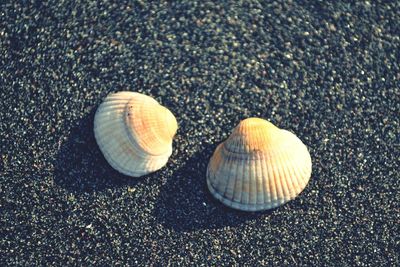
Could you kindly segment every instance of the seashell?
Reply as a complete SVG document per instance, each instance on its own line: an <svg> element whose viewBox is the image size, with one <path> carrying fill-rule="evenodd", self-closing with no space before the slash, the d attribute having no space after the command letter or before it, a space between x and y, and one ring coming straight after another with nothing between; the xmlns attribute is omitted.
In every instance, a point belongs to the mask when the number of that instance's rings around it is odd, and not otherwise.
<svg viewBox="0 0 400 267"><path fill-rule="evenodd" d="M172 141L178 127L177 122L174 116L168 109L161 105L154 99L150 97L139 93L131 92L117 92L107 96L104 101L97 109L94 120L94 132L96 141L108 163L116 170L128 176L138 177L155 171L163 167L172 153Z"/></svg>
<svg viewBox="0 0 400 267"><path fill-rule="evenodd" d="M311 158L306 146L292 133L286 130L280 129L268 121L258 118L249 118L240 122L228 139L217 147L209 162L207 169L207 184L212 195L224 204L232 208L247 211L257 211L270 209L283 204L296 197L305 187L310 179L312 168Z"/></svg>

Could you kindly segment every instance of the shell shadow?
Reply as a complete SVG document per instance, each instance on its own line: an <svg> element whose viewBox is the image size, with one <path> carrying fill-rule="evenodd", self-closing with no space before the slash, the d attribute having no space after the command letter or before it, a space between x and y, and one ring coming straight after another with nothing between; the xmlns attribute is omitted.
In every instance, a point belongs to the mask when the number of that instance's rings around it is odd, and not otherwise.
<svg viewBox="0 0 400 267"><path fill-rule="evenodd" d="M192 155L187 162L174 173L173 177L169 178L165 185L161 188L153 214L157 221L165 227L180 232L184 232L205 229L218 229L229 226L237 226L246 222L259 219L274 212L274 209L262 212L244 212L228 208L213 198L207 187L206 180L206 170L208 162L217 145L207 145L200 151Z"/></svg>
<svg viewBox="0 0 400 267"><path fill-rule="evenodd" d="M68 137L61 145L55 161L54 182L60 186L71 192L79 194L86 193L92 193L95 191L102 191L110 188L126 186L126 185L133 186L137 184L138 180L119 173L110 166L103 156L95 140L93 129L94 114L97 108L93 108L91 112L76 122L72 128Z"/></svg>

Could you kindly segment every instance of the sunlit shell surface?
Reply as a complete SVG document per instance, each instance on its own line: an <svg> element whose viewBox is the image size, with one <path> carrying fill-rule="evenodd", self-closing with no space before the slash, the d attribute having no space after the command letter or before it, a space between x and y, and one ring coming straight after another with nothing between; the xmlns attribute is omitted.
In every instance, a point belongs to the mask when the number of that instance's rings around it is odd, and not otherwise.
<svg viewBox="0 0 400 267"><path fill-rule="evenodd" d="M207 170L207 185L213 196L229 207L246 211L259 211L273 208L283 204L296 197L305 187L310 179L312 168L311 158L306 146L291 132L278 128L268 121L257 118L251 118L241 121L227 140L219 145L210 160Z"/></svg>
<svg viewBox="0 0 400 267"><path fill-rule="evenodd" d="M150 97L139 93L131 92L119 92L108 95L104 101L97 109L94 120L94 131L96 140L105 158L113 168L122 173L129 176L138 177L155 171L161 168L167 163L168 159L172 152L172 141L177 129L177 122L173 114L166 108L161 105L154 99Z"/></svg>

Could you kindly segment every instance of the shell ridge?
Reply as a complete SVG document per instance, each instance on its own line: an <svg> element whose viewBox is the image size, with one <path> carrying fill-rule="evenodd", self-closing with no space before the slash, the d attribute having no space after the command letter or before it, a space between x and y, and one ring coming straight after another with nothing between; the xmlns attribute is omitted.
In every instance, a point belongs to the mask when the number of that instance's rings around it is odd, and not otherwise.
<svg viewBox="0 0 400 267"><path fill-rule="evenodd" d="M280 168L282 188L284 193L282 197L283 197L283 201L285 202L291 199L292 194L292 190L290 182L290 177L288 174L287 170L288 166L287 167L288 161L287 163L286 153L285 153L283 148L282 147L279 149L278 156L279 154L278 159Z"/></svg>
<svg viewBox="0 0 400 267"><path fill-rule="evenodd" d="M293 188L291 187L290 180L291 178L287 170L289 168L288 164L290 160L287 156L286 158L285 148L287 151L288 149L292 150L291 148L294 146L289 142L283 146L279 148L277 158L278 159L280 172L282 175L280 176L281 178L282 189L283 193L282 198L284 202L284 203L292 199L293 192ZM291 151L291 154L295 152Z"/></svg>
<svg viewBox="0 0 400 267"><path fill-rule="evenodd" d="M244 164L244 162L242 162L242 173L241 171L242 179L242 191L241 200L240 202L244 204L249 204L250 186L250 181L251 177L250 176L250 168L251 168L249 163L250 161L251 160L247 159L247 164Z"/></svg>
<svg viewBox="0 0 400 267"><path fill-rule="evenodd" d="M279 153L276 153L275 157L274 155L275 177L274 175L275 180L275 184L277 193L275 201L277 202L275 203L283 203L282 199L283 199L285 194L284 189L284 187L282 183L282 174L280 166L280 160Z"/></svg>
<svg viewBox="0 0 400 267"><path fill-rule="evenodd" d="M253 205L257 205L260 193L260 188L262 191L262 187L260 185L260 180L262 180L264 174L259 172L258 171L258 164L260 160L260 155L261 153L257 151L254 151L255 155L255 160L252 161L250 173L251 172L252 174L250 183L251 187L251 192L249 196L249 202ZM261 135L260 131L257 131L257 138L261 139Z"/></svg>
<svg viewBox="0 0 400 267"><path fill-rule="evenodd" d="M261 154L259 155L260 159L256 161L257 170L257 174L262 175L257 177L258 190L257 191L257 199L256 203L259 204L263 204L265 203L264 194L264 180L265 174L262 169L262 159L263 155Z"/></svg>
<svg viewBox="0 0 400 267"><path fill-rule="evenodd" d="M266 158L268 158L268 173L269 181L270 195L269 200L270 198L270 203L272 203L277 199L277 195L278 193L275 184L275 171L273 166L272 163L273 162L271 157L270 155Z"/></svg>
<svg viewBox="0 0 400 267"><path fill-rule="evenodd" d="M257 181L258 175L256 165L257 159L254 163L254 161L248 166L250 166L249 171L250 175L248 176L250 177L249 182L249 190L250 188L249 195L249 204L251 204L252 205L257 203L258 189L257 184L258 186L258 179Z"/></svg>
<svg viewBox="0 0 400 267"><path fill-rule="evenodd" d="M301 180L302 184L303 189L307 183L308 183L311 177L312 171L312 165L311 158L309 154L306 155L307 158L305 164L306 164L305 166L303 165L301 169L302 169L302 178ZM308 152L307 148L304 149L306 150L308 154ZM301 192L303 190L302 188Z"/></svg>
<svg viewBox="0 0 400 267"><path fill-rule="evenodd" d="M297 195L300 190L299 178L300 180L302 176L303 175L299 175L296 171L295 162L296 161L292 160L287 164L287 170L289 173L290 181L293 188L291 195L291 198L293 198Z"/></svg>
<svg viewBox="0 0 400 267"><path fill-rule="evenodd" d="M299 159L295 160L292 160L291 163L291 170L293 174L293 177L295 177L294 181L296 182L296 189L295 196L297 196L302 190L305 184L304 183L304 178L306 175L304 172L304 166L301 166L300 161ZM303 145L302 145L298 147L302 149L302 153L306 152L308 151L304 151Z"/></svg>
<svg viewBox="0 0 400 267"><path fill-rule="evenodd" d="M263 154L262 156L262 160L260 161L260 165L261 171L264 175L265 179L262 179L262 180L263 186L262 184L263 190L263 204L270 203L270 197L269 180L270 179L268 171L265 167L265 165L267 161L267 154Z"/></svg>
<svg viewBox="0 0 400 267"><path fill-rule="evenodd" d="M272 147L272 144L268 144L268 148L267 159L268 176L269 184L268 182L269 188L269 207L274 207L275 203L277 203L278 195L278 193L275 176L276 178L276 172L275 168L273 164L273 153L275 154L276 152L272 150L271 145Z"/></svg>
<svg viewBox="0 0 400 267"><path fill-rule="evenodd" d="M307 184L308 180L305 180L309 174L308 168L309 167L304 165L304 162L302 158L298 158L298 159L293 161L294 169L296 169L297 174L295 175L298 177L297 182L298 180L299 189L297 193L298 195L301 191L305 184ZM302 153L306 154L307 152L308 154L307 148L303 145L305 144L301 144L300 146L299 144L299 149L301 149Z"/></svg>
<svg viewBox="0 0 400 267"><path fill-rule="evenodd" d="M237 177L233 175L229 177L227 182L227 186L224 193L223 194L227 199L232 200L234 195L235 189L235 184ZM229 167L229 169L233 170L233 166L234 160L231 160L231 164L232 163ZM236 164L236 171L233 171L233 174L237 173L237 165L239 164Z"/></svg>
<svg viewBox="0 0 400 267"><path fill-rule="evenodd" d="M246 185L247 181L244 176L245 170L245 166L244 161L241 161L241 170L240 175L239 177L243 178L239 180L242 182L240 184L240 192L241 192L239 201L238 202L243 204L247 204L247 200L245 199L246 193L245 195ZM243 141L245 141L241 138L238 140L240 141L240 145L245 147L246 150L246 147ZM248 160L248 158L246 158L246 163Z"/></svg>
<svg viewBox="0 0 400 267"><path fill-rule="evenodd" d="M224 170L226 178L224 179L220 179L220 180L225 182L225 187L224 185L223 190L220 191L222 196L223 196L227 197L227 193L228 187L230 184L230 180L235 179L237 178L233 175L237 172L233 171L234 168L233 167L235 164L235 159L229 156L228 154L227 158L227 162L229 162L227 169L227 170ZM226 171L228 170L228 172Z"/></svg>
<svg viewBox="0 0 400 267"><path fill-rule="evenodd" d="M247 200L247 204L251 207L248 208L252 209L253 205L256 204L257 190L256 186L257 184L256 177L255 164L253 164L253 162L258 160L258 158L259 150L255 148L253 143L251 142L247 142L246 146L248 149L249 154L250 154L254 157L252 158L248 158L247 171L248 172L247 187L248 187L247 194L245 194ZM256 129L252 128L246 127L245 134L246 136L253 135L256 137L253 141L258 144L260 137L261 139L260 132L256 127Z"/></svg>
<svg viewBox="0 0 400 267"><path fill-rule="evenodd" d="M238 163L236 167L235 185L235 191L234 198L231 200L240 203L242 196L242 179L239 178L239 170L241 166Z"/></svg>
<svg viewBox="0 0 400 267"><path fill-rule="evenodd" d="M264 154L266 153L257 153L256 169L258 174L256 178L257 184L257 195L256 204L263 205L265 204L265 193L264 182L266 173L264 171L262 166L264 162ZM260 136L262 135L261 131L258 131L258 136Z"/></svg>

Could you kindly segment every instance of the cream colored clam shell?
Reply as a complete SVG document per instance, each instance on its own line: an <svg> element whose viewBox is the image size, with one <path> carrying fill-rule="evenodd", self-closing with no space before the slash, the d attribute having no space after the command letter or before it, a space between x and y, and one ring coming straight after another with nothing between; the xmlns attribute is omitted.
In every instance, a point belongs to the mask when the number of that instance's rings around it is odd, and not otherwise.
<svg viewBox="0 0 400 267"><path fill-rule="evenodd" d="M94 130L95 138L99 147L107 161L113 168L122 173L129 176L138 177L155 171L163 167L167 162L169 157L172 153L172 141L177 129L177 122L173 114L166 108L162 106L154 99L150 97L139 93L131 92L119 92L108 95L102 104L97 109L94 120Z"/></svg>
<svg viewBox="0 0 400 267"><path fill-rule="evenodd" d="M207 170L207 185L213 196L229 207L246 211L257 211L270 209L283 204L296 197L305 187L310 179L312 168L311 158L306 146L293 133L278 128L268 121L257 118L251 118L241 121L227 140L219 145L210 160Z"/></svg>

